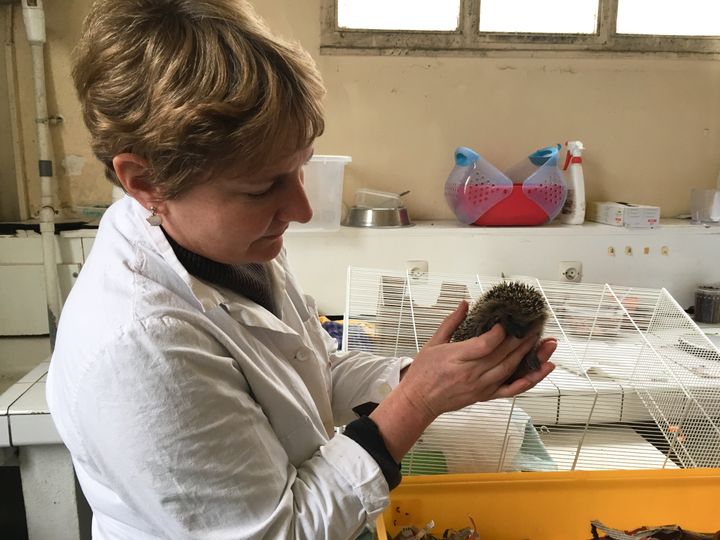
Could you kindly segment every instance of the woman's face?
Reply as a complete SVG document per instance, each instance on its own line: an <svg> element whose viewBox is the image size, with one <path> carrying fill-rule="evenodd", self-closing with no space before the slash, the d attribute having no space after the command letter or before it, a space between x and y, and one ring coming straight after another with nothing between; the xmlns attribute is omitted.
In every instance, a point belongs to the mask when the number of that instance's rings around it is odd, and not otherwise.
<svg viewBox="0 0 720 540"><path fill-rule="evenodd" d="M303 185L303 166L311 158L313 149L309 147L283 159L252 176L236 175L231 171L217 174L174 199L163 201L163 229L182 247L217 262L229 264L238 264L266 262L278 256L283 244L283 234L291 221L306 223L313 216Z"/></svg>

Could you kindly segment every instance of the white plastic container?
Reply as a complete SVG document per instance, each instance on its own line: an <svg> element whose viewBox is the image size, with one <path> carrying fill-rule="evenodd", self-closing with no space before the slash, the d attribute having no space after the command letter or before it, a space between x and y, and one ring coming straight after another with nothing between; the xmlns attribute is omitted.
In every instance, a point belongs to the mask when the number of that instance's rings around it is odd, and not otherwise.
<svg viewBox="0 0 720 540"><path fill-rule="evenodd" d="M569 141L566 143L567 149L567 157L563 170L568 171L566 176L568 187L567 196L559 217L562 223L571 224L582 224L585 219L586 204L585 197L584 177L582 166L582 154L584 147L581 141Z"/></svg>
<svg viewBox="0 0 720 540"><path fill-rule="evenodd" d="M344 170L347 163L351 162L351 156L323 155L314 155L304 168L304 184L306 193L313 211L313 218L307 223L291 223L288 230L299 232L311 232L339 230L342 211L342 201Z"/></svg>

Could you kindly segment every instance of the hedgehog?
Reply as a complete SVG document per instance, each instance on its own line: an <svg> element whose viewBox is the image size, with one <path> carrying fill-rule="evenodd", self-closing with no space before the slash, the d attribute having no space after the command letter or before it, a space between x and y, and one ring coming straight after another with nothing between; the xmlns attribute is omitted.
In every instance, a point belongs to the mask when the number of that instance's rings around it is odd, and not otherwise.
<svg viewBox="0 0 720 540"><path fill-rule="evenodd" d="M533 286L517 281L505 281L492 286L473 304L466 317L453 334L451 341L461 341L478 336L490 330L495 324L500 323L508 335L522 338L532 333L541 334L548 316L548 308L542 294ZM513 374L506 382L509 383L540 367L537 355L538 342L524 357Z"/></svg>

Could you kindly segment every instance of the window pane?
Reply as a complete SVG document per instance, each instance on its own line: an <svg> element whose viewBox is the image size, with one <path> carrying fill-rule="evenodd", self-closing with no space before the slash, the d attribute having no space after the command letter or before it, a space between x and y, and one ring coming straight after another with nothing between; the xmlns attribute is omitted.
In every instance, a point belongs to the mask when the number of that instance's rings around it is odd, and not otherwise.
<svg viewBox="0 0 720 540"><path fill-rule="evenodd" d="M598 0L482 0L480 4L480 31L489 32L561 33L582 34L590 34L595 33L597 28Z"/></svg>
<svg viewBox="0 0 720 540"><path fill-rule="evenodd" d="M338 27L350 28L400 30L431 30L452 31L457 29L460 0L338 0Z"/></svg>
<svg viewBox="0 0 720 540"><path fill-rule="evenodd" d="M716 0L619 0L617 23L617 32L624 34L644 34L667 35L700 36L715 36L720 35L720 2Z"/></svg>

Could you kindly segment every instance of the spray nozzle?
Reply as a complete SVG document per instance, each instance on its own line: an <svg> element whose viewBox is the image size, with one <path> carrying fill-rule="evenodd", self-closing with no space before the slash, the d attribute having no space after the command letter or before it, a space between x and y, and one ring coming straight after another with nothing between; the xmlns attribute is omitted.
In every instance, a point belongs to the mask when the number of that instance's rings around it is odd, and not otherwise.
<svg viewBox="0 0 720 540"><path fill-rule="evenodd" d="M582 142L576 140L574 141L568 141L564 144L567 148L566 158L562 170L567 170L569 166L573 163L577 163L578 164L582 163L582 153L585 148Z"/></svg>
<svg viewBox="0 0 720 540"><path fill-rule="evenodd" d="M571 141L566 141L565 145L570 153L574 156L580 156L585 148L582 142L578 140L573 140Z"/></svg>

